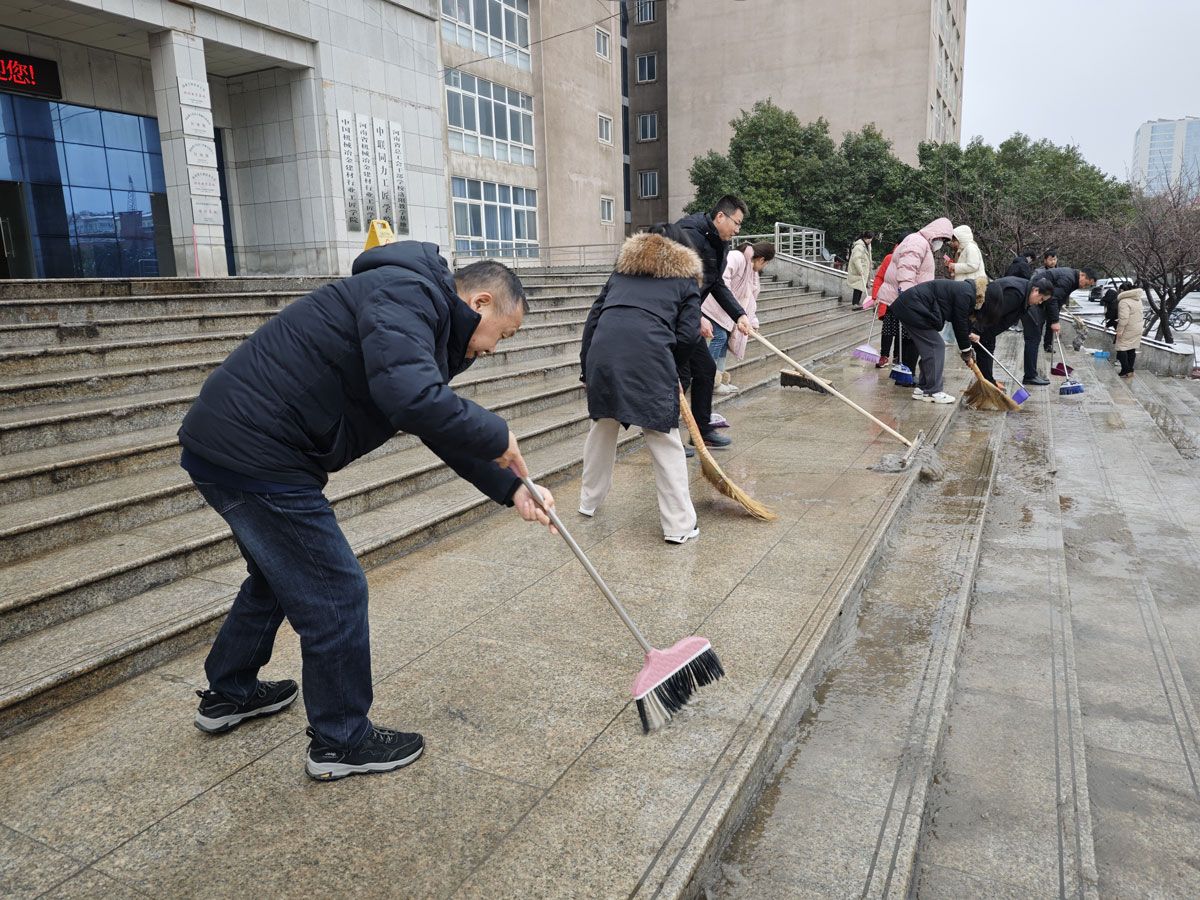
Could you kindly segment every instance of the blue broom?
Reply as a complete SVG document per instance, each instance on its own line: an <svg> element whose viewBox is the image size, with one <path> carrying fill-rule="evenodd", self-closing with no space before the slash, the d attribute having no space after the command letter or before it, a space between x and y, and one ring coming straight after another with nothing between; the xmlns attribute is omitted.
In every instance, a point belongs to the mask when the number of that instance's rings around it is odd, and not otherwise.
<svg viewBox="0 0 1200 900"><path fill-rule="evenodd" d="M897 385L904 386L913 386L915 382L912 370L902 362L903 344L902 345L903 332L902 326L897 322L897 347L900 348L898 352L898 362L892 365L889 376Z"/></svg>
<svg viewBox="0 0 1200 900"><path fill-rule="evenodd" d="M1028 392L1020 385L1019 381L1012 372L980 343L973 345L982 350L991 358L993 362L1000 366L1016 386L1016 389L1012 395L1011 399L1019 405L1024 403L1030 396Z"/></svg>
<svg viewBox="0 0 1200 900"><path fill-rule="evenodd" d="M1059 388L1059 394L1063 396L1081 394L1084 392L1084 386L1069 374ZM1069 372L1073 370L1066 366L1065 356L1063 353L1060 339L1058 333L1055 333L1055 339L1058 346L1060 359L1065 370Z"/></svg>

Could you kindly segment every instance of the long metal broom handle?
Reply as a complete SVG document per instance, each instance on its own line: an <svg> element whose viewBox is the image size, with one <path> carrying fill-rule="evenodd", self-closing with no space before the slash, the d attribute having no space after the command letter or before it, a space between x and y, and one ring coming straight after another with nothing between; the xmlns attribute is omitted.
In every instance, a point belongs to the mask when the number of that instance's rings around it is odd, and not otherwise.
<svg viewBox="0 0 1200 900"><path fill-rule="evenodd" d="M526 477L518 475L523 485L549 518L564 540L634 637L647 653L653 649L583 551L564 525L553 508L546 506L540 493L535 485Z"/></svg>
<svg viewBox="0 0 1200 900"><path fill-rule="evenodd" d="M1014 382L1019 381L1016 377L1005 365L983 346L981 342L973 345L984 351L994 362L1002 368L1002 369Z"/></svg>

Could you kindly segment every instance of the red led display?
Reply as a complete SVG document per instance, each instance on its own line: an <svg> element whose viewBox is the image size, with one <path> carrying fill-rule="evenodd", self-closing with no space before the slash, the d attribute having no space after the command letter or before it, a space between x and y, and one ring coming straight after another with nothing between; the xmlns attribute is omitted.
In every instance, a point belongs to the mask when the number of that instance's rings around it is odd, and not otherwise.
<svg viewBox="0 0 1200 900"><path fill-rule="evenodd" d="M11 52L0 50L0 91L20 93L56 99L61 98L61 87L57 63L53 61Z"/></svg>

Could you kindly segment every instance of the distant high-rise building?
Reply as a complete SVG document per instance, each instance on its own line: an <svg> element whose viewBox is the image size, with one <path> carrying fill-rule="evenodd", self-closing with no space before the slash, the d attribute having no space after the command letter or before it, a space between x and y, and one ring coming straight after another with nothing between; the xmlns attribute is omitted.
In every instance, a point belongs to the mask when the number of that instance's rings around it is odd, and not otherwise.
<svg viewBox="0 0 1200 900"><path fill-rule="evenodd" d="M892 142L898 156L913 164L920 142L960 140L966 0L893 0L885 4L849 4L832 0L630 0L631 21L628 30L631 226L633 230L678 215L694 194L688 175L693 159L712 150L725 153L731 133L730 121L756 101L769 98L807 123L824 116L835 139L873 122Z"/></svg>
<svg viewBox="0 0 1200 900"><path fill-rule="evenodd" d="M1183 177L1200 182L1200 116L1172 120L1162 119L1146 122L1136 131L1131 180L1151 193L1161 192L1169 185L1177 182Z"/></svg>

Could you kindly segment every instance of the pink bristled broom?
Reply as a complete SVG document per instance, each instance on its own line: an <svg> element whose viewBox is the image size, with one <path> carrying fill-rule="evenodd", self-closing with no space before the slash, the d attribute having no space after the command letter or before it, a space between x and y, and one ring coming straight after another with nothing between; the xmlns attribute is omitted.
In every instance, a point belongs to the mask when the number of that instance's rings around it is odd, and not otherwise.
<svg viewBox="0 0 1200 900"><path fill-rule="evenodd" d="M856 347L851 352L852 357L865 361L873 365L879 362L881 358L881 352L874 347L871 342L876 315L872 308L871 322L870 320L867 342Z"/></svg>
<svg viewBox="0 0 1200 900"><path fill-rule="evenodd" d="M539 491L529 479L519 476L526 489L546 513L571 550L645 652L645 661L632 686L632 693L637 705L644 732L648 733L665 725L688 703L695 690L721 678L725 674L721 664L707 639L696 636L685 638L669 648L660 650L651 646L563 524L554 510L544 505Z"/></svg>

